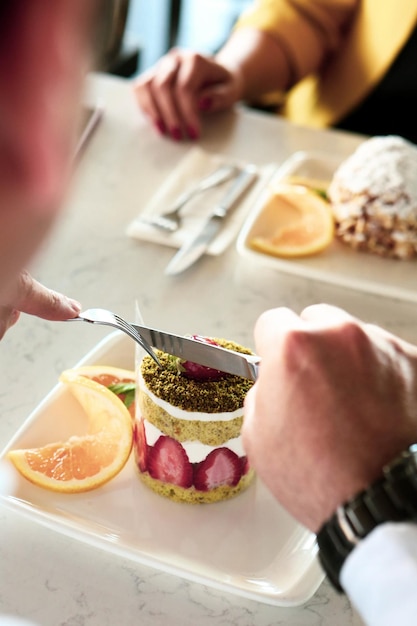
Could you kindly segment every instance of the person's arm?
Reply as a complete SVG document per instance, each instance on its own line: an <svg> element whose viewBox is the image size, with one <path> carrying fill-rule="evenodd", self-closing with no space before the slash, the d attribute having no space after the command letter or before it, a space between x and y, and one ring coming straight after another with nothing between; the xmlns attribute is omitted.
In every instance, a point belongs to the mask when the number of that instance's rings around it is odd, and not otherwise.
<svg viewBox="0 0 417 626"><path fill-rule="evenodd" d="M49 319L62 319L76 315L78 304L41 286L24 272L18 280L23 268L27 267L51 228L58 214L67 186L73 162L73 153L85 75L89 67L89 52L93 38L93 25L98 5L94 0L36 0L16 0L1 4L0 37L0 196L0 337L18 318L20 310Z"/></svg>
<svg viewBox="0 0 417 626"><path fill-rule="evenodd" d="M285 0L269 1L261 0L254 3L252 8L242 15L228 40L219 52L212 57L185 50L173 49L135 81L135 91L138 104L159 131L177 140L184 138L197 138L201 131L201 113L225 110L240 100L258 102L264 94L273 91L285 91L308 73L317 70L327 55L337 48L342 40L344 29L353 15L358 0L301 0L295 4Z"/></svg>
<svg viewBox="0 0 417 626"><path fill-rule="evenodd" d="M376 326L359 321L340 309L323 304L306 308L299 316L285 308L265 312L259 319L255 327L256 350L261 357L259 378L246 397L242 435L245 448L252 466L280 503L301 523L317 534L321 553L321 535L329 520L339 520L338 510L381 478L393 460L417 440L417 347L410 344ZM386 519L414 519L413 515L398 509L382 499L388 505L383 512ZM362 550L361 540L351 542L352 550L348 559L354 559ZM373 587L369 576L368 591L378 597L378 586ZM383 610L383 598L374 602ZM415 486L407 491L415 499ZM413 467L414 480L417 468ZM374 537L375 529L368 537ZM392 508L394 517L389 516Z"/></svg>
<svg viewBox="0 0 417 626"><path fill-rule="evenodd" d="M295 70L292 60L280 39L267 31L264 31L251 27L234 30L226 43L215 57L216 61L226 68L235 75L239 77L239 86L238 99L253 102L259 101L262 95L268 92L277 90L284 91L295 81ZM213 99L212 110L217 108L223 104L216 100L216 91L207 89L204 94L209 97L211 93Z"/></svg>
<svg viewBox="0 0 417 626"><path fill-rule="evenodd" d="M237 34L252 30L269 37L275 43L275 52L279 48L275 77L275 81L262 83L258 83L257 71L274 61L274 47L270 46L261 54L257 51L257 65L249 68L246 76L248 93L257 97L271 89L282 89L290 87L312 72L318 71L329 55L338 50L343 41L346 30L350 25L360 0L298 0L294 2L290 0L257 0L242 14L235 25L232 37ZM240 66L246 65L245 41L241 39L242 47ZM254 85L258 84L257 92L250 88L252 81ZM227 42L224 51L229 55ZM267 56L272 53L272 58Z"/></svg>

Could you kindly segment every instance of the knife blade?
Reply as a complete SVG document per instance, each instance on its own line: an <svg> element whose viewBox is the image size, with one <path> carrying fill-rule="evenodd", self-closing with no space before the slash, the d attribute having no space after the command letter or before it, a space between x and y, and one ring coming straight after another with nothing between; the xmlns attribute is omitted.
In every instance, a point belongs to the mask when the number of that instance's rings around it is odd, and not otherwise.
<svg viewBox="0 0 417 626"><path fill-rule="evenodd" d="M185 242L171 260L164 272L167 275L175 275L180 273L188 268L196 262L205 252L209 244L214 238L220 229L223 221L226 216L235 205L239 199L254 181L256 177L256 168L251 165L244 167L231 186L226 192L223 198L215 208L203 226L190 240Z"/></svg>
<svg viewBox="0 0 417 626"><path fill-rule="evenodd" d="M178 335L141 325L131 324L147 342L153 347L180 358L231 374L239 376L255 381L257 378L260 361L260 357L256 355L249 355L229 350L216 345L209 344L204 342L203 338L200 340Z"/></svg>

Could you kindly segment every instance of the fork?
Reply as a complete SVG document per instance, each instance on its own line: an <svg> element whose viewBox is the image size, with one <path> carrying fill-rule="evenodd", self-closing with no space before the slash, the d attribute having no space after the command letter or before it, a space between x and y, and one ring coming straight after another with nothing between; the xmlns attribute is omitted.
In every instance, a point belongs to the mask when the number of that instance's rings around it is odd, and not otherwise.
<svg viewBox="0 0 417 626"><path fill-rule="evenodd" d="M196 195L204 191L219 185L237 174L239 168L233 165L225 164L219 167L201 180L192 188L187 190L179 196L173 207L167 212L157 215L149 217L142 217L141 221L165 231L174 232L179 229L181 222L181 217L180 213L183 207Z"/></svg>
<svg viewBox="0 0 417 626"><path fill-rule="evenodd" d="M129 336L141 346L153 359L157 363L159 367L162 367L158 358L152 348L148 343L131 324L119 316L106 309L94 308L81 312L78 317L66 319L67 322L81 321L95 324L112 326L123 332Z"/></svg>

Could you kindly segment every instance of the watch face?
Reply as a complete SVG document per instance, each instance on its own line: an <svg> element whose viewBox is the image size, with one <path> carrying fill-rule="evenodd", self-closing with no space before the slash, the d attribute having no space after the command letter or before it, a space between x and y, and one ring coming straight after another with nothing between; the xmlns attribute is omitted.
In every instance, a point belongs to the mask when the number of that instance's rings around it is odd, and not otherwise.
<svg viewBox="0 0 417 626"><path fill-rule="evenodd" d="M400 471L400 472L407 468L407 472L413 473L413 470L417 472L417 444L413 444L408 450L404 451L399 455L390 463L384 467L383 471L384 475L392 475L397 472Z"/></svg>

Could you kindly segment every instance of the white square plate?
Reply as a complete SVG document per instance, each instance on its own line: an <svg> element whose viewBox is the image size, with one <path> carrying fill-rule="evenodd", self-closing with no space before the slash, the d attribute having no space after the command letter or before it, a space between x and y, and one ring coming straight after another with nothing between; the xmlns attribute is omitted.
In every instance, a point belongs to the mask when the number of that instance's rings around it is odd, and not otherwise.
<svg viewBox="0 0 417 626"><path fill-rule="evenodd" d="M270 186L293 176L318 180L329 181L340 161L324 155L302 152L297 152L280 166L264 188L240 231L237 241L237 249L240 254L253 260L281 271L375 294L417 302L417 264L415 260L405 261L383 258L368 253L356 251L335 239L328 248L318 255L297 259L287 259L275 257L252 249L249 243L257 229L257 224L270 191Z"/></svg>
<svg viewBox="0 0 417 626"><path fill-rule="evenodd" d="M247 491L228 501L204 505L176 503L155 494L139 480L133 456L119 475L101 488L82 494L57 494L32 485L16 472L17 488L0 498L3 505L57 531L109 552L181 577L267 604L289 606L301 605L313 595L323 580L323 573L318 563L315 536L296 523L278 504L257 478ZM28 418L20 430L0 456L0 462L10 448L38 446L82 431L85 418L75 400L62 384L58 384ZM106 338L78 364L103 364L134 369L134 343L116 331Z"/></svg>

